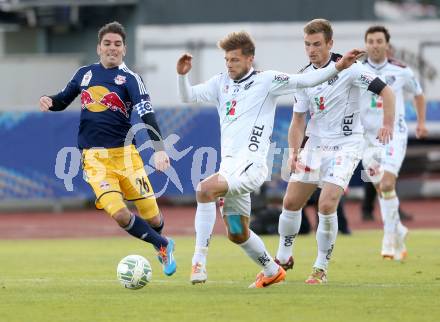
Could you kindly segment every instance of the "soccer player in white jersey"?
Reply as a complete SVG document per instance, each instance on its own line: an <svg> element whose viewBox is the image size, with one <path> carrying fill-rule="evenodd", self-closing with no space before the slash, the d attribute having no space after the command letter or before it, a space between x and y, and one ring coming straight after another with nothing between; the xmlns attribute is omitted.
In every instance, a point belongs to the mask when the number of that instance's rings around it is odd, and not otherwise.
<svg viewBox="0 0 440 322"><path fill-rule="evenodd" d="M256 280L250 287L262 288L284 280L286 271L276 263L267 251L262 240L249 229L250 201L250 192L259 188L266 178L268 173L266 161L274 120L277 96L292 93L295 89L318 84L337 75L338 71L348 67L353 63L360 51L353 50L345 55L337 64L307 75L291 75L274 71L257 71L252 67L255 53L255 48L252 38L245 32L233 32L219 42L219 47L224 50L227 73L218 74L202 84L190 86L187 73L191 70L192 58L189 54L182 55L177 63L179 92L183 102L210 102L215 104L218 110L221 129L221 163L219 172L203 180L196 189L197 207L195 219L196 243L192 266L191 280L192 284L205 282L207 278L206 261L208 246L215 220L216 212L216 198L225 197L222 212L229 239L242 247L246 254L262 268L262 272L258 274Z"/></svg>
<svg viewBox="0 0 440 322"><path fill-rule="evenodd" d="M404 243L408 230L401 222L398 214L399 202L395 189L397 177L406 153L408 130L405 120L405 111L404 92L408 92L414 95L414 102L417 112L416 138L425 138L428 132L425 123L425 100L422 90L411 69L400 62L388 57L390 34L384 26L372 26L366 32L364 38L368 57L364 64L367 69L379 77L392 88L396 96L396 104L394 130L394 137L386 146L380 145L375 138L375 134L383 117L383 103L380 97L374 94L368 94L363 97L362 110L362 120L365 130L365 150L363 156L363 164L367 174L378 192L380 208L384 226L384 233L381 254L383 258L399 260L404 259L407 255L406 248Z"/></svg>
<svg viewBox="0 0 440 322"><path fill-rule="evenodd" d="M385 143L391 139L394 119L394 96L390 87L378 78L364 69L361 63L356 63L329 80L314 87L299 90L295 97L292 121L290 126L288 139L290 152L289 163L292 173L283 202L283 208L279 221L279 230L280 238L276 260L284 269L293 268L293 244L301 225L301 209L319 185L322 189L318 204L319 221L316 234L318 253L311 275L306 279L306 284L318 284L327 282L327 270L336 239L338 229L336 208L360 159L363 140L363 130L360 120L360 110L359 99L362 91L368 90L382 96L384 104L383 126L375 133L380 141ZM311 62L301 71L306 75L316 70L336 64L340 55L331 52L333 31L329 21L322 19L314 19L304 26L304 36L305 50ZM307 112L311 113L305 134L308 138L304 149L300 151L304 136Z"/></svg>

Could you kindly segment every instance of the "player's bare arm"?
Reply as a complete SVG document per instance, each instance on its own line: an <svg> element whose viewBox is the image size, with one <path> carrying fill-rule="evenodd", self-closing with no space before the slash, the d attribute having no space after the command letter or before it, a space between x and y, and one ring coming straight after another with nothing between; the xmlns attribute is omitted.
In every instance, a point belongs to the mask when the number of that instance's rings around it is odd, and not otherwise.
<svg viewBox="0 0 440 322"><path fill-rule="evenodd" d="M425 97L422 93L422 95L416 95L414 98L414 103L417 113L416 139L423 139L427 137L428 135L428 128L427 130L425 119L426 121L426 108Z"/></svg>
<svg viewBox="0 0 440 322"><path fill-rule="evenodd" d="M180 75L184 75L188 73L191 70L192 66L192 55L185 53L178 59L177 66L176 65L177 73Z"/></svg>
<svg viewBox="0 0 440 322"><path fill-rule="evenodd" d="M51 98L47 96L42 96L41 98L40 96L39 103L40 111L45 112L49 111L49 109L53 106L53 102Z"/></svg>
<svg viewBox="0 0 440 322"><path fill-rule="evenodd" d="M294 172L296 168L296 163L300 148L304 138L304 133L306 125L306 113L294 112L291 123L289 129L288 135L289 153L288 166L291 172Z"/></svg>
<svg viewBox="0 0 440 322"><path fill-rule="evenodd" d="M383 98L383 123L381 127L378 132L378 139L380 143L386 144L392 139L393 135L394 122L395 114L395 96L390 86L386 85L382 90L379 95Z"/></svg>

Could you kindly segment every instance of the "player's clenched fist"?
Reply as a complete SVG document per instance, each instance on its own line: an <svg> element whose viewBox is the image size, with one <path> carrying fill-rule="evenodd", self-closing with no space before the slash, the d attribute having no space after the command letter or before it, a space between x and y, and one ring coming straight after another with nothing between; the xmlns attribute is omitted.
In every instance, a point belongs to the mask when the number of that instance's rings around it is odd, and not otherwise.
<svg viewBox="0 0 440 322"><path fill-rule="evenodd" d="M53 103L51 98L47 96L42 96L41 98L40 96L39 105L40 109L42 112L46 112L52 107Z"/></svg>
<svg viewBox="0 0 440 322"><path fill-rule="evenodd" d="M170 161L168 156L166 152L164 151L158 151L153 155L156 169L163 172L164 171L170 166Z"/></svg>
<svg viewBox="0 0 440 322"><path fill-rule="evenodd" d="M185 53L179 59L177 63L177 73L181 75L185 75L186 74L191 70L192 66L192 55Z"/></svg>

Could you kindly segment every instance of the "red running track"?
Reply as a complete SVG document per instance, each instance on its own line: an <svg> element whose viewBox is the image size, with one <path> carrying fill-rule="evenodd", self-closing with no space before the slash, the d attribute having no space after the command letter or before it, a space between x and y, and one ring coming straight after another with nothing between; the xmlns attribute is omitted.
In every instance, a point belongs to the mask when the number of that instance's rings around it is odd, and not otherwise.
<svg viewBox="0 0 440 322"><path fill-rule="evenodd" d="M0 239L69 238L95 237L126 236L125 232L119 228L113 220L102 211L89 210L89 211L54 213L6 213L0 214ZM405 201L401 202L402 208L407 212L413 214L414 219L405 223L409 228L423 228L440 229L440 199L433 199L429 200ZM164 233L171 236L182 235L190 235L194 233L193 222L195 207L178 207L162 206L161 209L165 216L165 228ZM359 202L346 202L345 206L350 229L354 231L362 229L381 229L382 226L377 204L374 222L363 222L361 219ZM219 214L218 213L214 233L219 234L226 234ZM310 208L308 212L308 218L314 223L315 219Z"/></svg>

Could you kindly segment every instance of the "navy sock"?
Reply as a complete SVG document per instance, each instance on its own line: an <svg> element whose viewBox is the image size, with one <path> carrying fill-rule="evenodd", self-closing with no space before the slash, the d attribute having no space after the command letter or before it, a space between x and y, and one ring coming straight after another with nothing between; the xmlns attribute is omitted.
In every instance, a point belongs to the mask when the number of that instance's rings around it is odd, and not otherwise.
<svg viewBox="0 0 440 322"><path fill-rule="evenodd" d="M132 214L130 222L124 229L130 234L135 237L144 241L152 244L156 249L160 249L162 247L166 247L168 244L168 240L164 237L157 233L145 220L140 217L136 215Z"/></svg>

